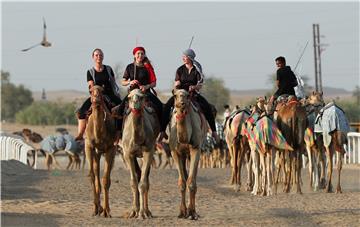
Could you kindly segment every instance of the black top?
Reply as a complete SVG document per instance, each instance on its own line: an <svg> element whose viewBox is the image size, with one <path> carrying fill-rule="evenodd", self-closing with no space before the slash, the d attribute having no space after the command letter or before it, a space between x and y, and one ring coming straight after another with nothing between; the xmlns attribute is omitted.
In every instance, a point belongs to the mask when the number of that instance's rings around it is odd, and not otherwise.
<svg viewBox="0 0 360 227"><path fill-rule="evenodd" d="M297 80L295 75L291 69L290 66L286 66L282 68L279 68L277 71L277 76L276 78L279 82L279 88L277 92L277 95L287 94L291 95L295 95L295 92L293 87L297 86Z"/></svg>
<svg viewBox="0 0 360 227"><path fill-rule="evenodd" d="M104 88L104 94L109 96L114 94L109 78L108 70L104 67L109 67L109 66L104 66L103 70L100 72L96 72L98 71L94 70L95 74L95 83L93 84L101 86ZM90 70L88 70L87 73L87 81L94 81L92 76L91 75ZM110 72L112 77L116 77L115 76L113 71L110 66L110 68Z"/></svg>
<svg viewBox="0 0 360 227"><path fill-rule="evenodd" d="M147 70L144 66L136 66L136 74L135 78L139 81L141 85L148 85L150 82L150 76ZM134 63L130 63L132 64L127 65L126 69L124 73L123 78L127 80L130 79L131 81L134 80Z"/></svg>
<svg viewBox="0 0 360 227"><path fill-rule="evenodd" d="M193 85L191 86L197 85L200 80L201 83L202 78L200 74L196 69L194 65L190 72L189 74L189 72L185 64L184 64L177 69L176 74L175 81L180 81L181 83L179 89L184 89L188 91L190 86Z"/></svg>

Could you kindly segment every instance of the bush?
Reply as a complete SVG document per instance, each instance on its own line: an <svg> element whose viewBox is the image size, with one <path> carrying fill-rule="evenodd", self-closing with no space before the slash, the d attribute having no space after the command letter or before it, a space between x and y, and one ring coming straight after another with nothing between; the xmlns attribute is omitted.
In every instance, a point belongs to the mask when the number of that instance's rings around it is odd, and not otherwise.
<svg viewBox="0 0 360 227"><path fill-rule="evenodd" d="M31 105L16 114L16 122L19 123L35 125L49 125L70 124L76 124L77 122L75 114L76 107L75 103L64 103L48 102L38 101L40 102L35 102Z"/></svg>

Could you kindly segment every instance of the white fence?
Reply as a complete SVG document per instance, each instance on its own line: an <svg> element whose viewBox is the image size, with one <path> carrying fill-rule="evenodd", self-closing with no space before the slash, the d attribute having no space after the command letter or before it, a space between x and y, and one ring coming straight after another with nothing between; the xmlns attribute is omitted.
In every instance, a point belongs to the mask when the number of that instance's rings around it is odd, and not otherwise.
<svg viewBox="0 0 360 227"><path fill-rule="evenodd" d="M9 160L14 159L19 161L27 165L27 157L28 151L33 150L35 149L32 147L24 141L21 137L14 135L9 135L2 133L0 135L0 159L3 160ZM36 167L36 162L34 167L35 169Z"/></svg>
<svg viewBox="0 0 360 227"><path fill-rule="evenodd" d="M347 151L345 156L344 163L347 164L353 164L357 163L360 164L360 133L356 132L349 132L347 135L348 142L346 151Z"/></svg>

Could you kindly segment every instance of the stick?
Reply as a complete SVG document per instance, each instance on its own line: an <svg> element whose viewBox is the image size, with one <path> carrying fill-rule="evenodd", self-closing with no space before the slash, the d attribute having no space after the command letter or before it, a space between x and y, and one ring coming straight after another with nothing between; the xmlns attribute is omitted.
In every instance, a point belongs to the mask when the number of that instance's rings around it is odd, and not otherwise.
<svg viewBox="0 0 360 227"><path fill-rule="evenodd" d="M309 41L308 40L299 58L293 71L295 71L304 53L307 47Z"/></svg>

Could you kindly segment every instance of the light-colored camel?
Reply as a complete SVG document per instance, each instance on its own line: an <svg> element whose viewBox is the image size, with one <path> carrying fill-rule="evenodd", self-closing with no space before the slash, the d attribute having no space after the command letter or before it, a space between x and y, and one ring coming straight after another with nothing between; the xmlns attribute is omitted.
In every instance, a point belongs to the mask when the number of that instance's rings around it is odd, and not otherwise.
<svg viewBox="0 0 360 227"><path fill-rule="evenodd" d="M333 192L332 184L333 156L336 150L337 156L337 165L338 175L336 193L342 193L340 182L340 178L342 167L342 163L343 157L345 153L344 146L347 142L347 134L350 129L348 120L345 115L342 109L337 106L334 102L330 102L321 110L321 114L318 114L315 125L314 133L321 133L324 146L326 151L327 171L327 181L325 191L328 192Z"/></svg>
<svg viewBox="0 0 360 227"><path fill-rule="evenodd" d="M129 106L129 114L124 118L124 122L122 142L124 157L130 170L130 176L131 178L130 183L133 195L133 202L131 210L127 215L127 218L152 218L152 215L149 209L148 204L150 182L149 181L150 168L155 150L156 139L159 133L160 127L158 118L154 109L152 108L145 107L145 96L140 89L134 89L128 94ZM142 165L140 170L140 168L136 158L142 158Z"/></svg>
<svg viewBox="0 0 360 227"><path fill-rule="evenodd" d="M170 125L170 132L169 143L174 161L178 170L179 177L178 180L178 184L181 194L180 211L179 218L185 218L189 217L190 219L195 220L199 218L199 216L196 211L195 204L195 200L197 189L197 185L196 181L200 155L200 148L202 143L205 138L207 130L207 123L203 115L192 105L190 94L185 90L174 90L175 100L175 114L173 114ZM188 207L186 207L185 197L186 191L186 187L189 191L190 196ZM189 174L186 168L186 160L188 155L190 155Z"/></svg>
<svg viewBox="0 0 360 227"><path fill-rule="evenodd" d="M91 104L92 112L89 117L86 129L85 144L85 150L86 156L89 166L89 173L94 199L93 203L94 205L93 216L100 215L103 213L104 217L110 217L109 192L111 181L110 176L114 161L116 151L114 145L116 134L115 122L105 104L103 93L102 95L103 88L97 85L91 88ZM105 156L103 177L101 183L100 179L100 160L102 155ZM103 206L101 206L100 196L101 192L101 184L103 189L104 197Z"/></svg>
<svg viewBox="0 0 360 227"><path fill-rule="evenodd" d="M266 99L262 98L257 98L257 104L253 108L252 113L249 117L246 123L246 128L243 127L242 131L248 138L251 150L251 156L253 161L254 183L252 194L256 195L260 193L263 195L272 195L273 179L273 165L272 161L273 151L274 148L283 150L285 149L292 150L282 134L270 117L266 115L265 108Z"/></svg>
<svg viewBox="0 0 360 227"><path fill-rule="evenodd" d="M305 143L308 156L308 165L310 182L310 188L313 188L314 192L321 188L325 188L325 170L324 157L323 157L325 153L321 135L316 136L314 132L315 121L316 117L319 113L320 109L325 105L323 100L322 93L314 91L306 100L305 104L307 113L308 122L308 126L305 131L304 138ZM319 175L319 168L321 173Z"/></svg>
<svg viewBox="0 0 360 227"><path fill-rule="evenodd" d="M246 158L248 178L247 176L247 189L245 190L251 191L253 184L252 180L251 159L249 158L250 150L248 139L243 133L241 129L244 127L245 123L248 118L250 114L248 110L244 110L237 113L230 119L226 121L225 128L224 130L226 143L229 150L231 167L232 171L231 173L230 184L234 186L235 191L239 191L241 186L241 168L243 161L244 157Z"/></svg>
<svg viewBox="0 0 360 227"><path fill-rule="evenodd" d="M307 120L305 107L298 101L297 102L296 97L292 96L287 102L279 103L276 107L277 113L277 117L276 122L278 127L286 139L287 143L295 150L291 152L288 150L283 151L279 150L277 156L283 157L280 162L277 162L275 178L275 194L277 191L277 186L279 175L281 162L285 167L286 174L284 191L288 193L290 189L292 181L293 179L297 186L296 191L298 193L302 193L300 183L302 163L302 159L301 157L302 153L305 149L304 135L307 124Z"/></svg>

